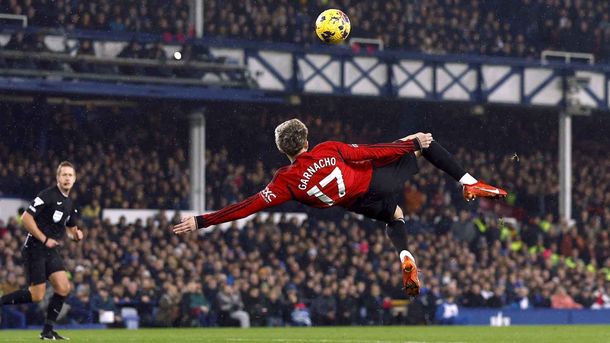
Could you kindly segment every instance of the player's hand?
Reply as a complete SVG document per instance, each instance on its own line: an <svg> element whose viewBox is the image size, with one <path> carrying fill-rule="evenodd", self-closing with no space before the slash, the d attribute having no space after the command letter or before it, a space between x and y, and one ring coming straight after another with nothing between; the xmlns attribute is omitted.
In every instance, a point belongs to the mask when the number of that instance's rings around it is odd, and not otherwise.
<svg viewBox="0 0 610 343"><path fill-rule="evenodd" d="M174 234L180 235L191 231L195 231L197 229L196 224L195 218L193 217L189 217L185 218L182 218L182 219L181 223L177 224L178 225L173 226L172 230Z"/></svg>
<svg viewBox="0 0 610 343"><path fill-rule="evenodd" d="M73 236L73 240L77 242L81 241L84 237L84 236L83 232L79 229L76 229L74 234Z"/></svg>
<svg viewBox="0 0 610 343"><path fill-rule="evenodd" d="M59 242L51 238L48 238L45 244L46 247L51 249L57 247L59 244Z"/></svg>
<svg viewBox="0 0 610 343"><path fill-rule="evenodd" d="M430 133L425 133L419 132L414 135L415 137L418 141L421 148L424 149L429 147L433 140L432 134Z"/></svg>

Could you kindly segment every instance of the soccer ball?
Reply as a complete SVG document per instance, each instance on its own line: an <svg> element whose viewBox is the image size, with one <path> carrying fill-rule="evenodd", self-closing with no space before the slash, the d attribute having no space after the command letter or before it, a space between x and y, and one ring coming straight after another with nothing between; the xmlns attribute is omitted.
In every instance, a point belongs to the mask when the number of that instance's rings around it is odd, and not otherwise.
<svg viewBox="0 0 610 343"><path fill-rule="evenodd" d="M335 44L339 43L348 37L351 29L350 21L346 14L340 10L336 9L329 9L322 12L318 17L316 21L316 34L321 40L327 43Z"/></svg>

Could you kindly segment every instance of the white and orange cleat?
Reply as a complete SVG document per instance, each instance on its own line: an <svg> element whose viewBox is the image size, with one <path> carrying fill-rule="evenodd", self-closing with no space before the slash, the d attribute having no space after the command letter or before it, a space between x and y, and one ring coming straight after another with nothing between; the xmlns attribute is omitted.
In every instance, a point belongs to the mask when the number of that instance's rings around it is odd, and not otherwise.
<svg viewBox="0 0 610 343"><path fill-rule="evenodd" d="M404 288L407 295L415 297L420 294L420 282L418 276L418 270L413 257L409 252L404 258L402 263L403 283Z"/></svg>
<svg viewBox="0 0 610 343"><path fill-rule="evenodd" d="M505 198L507 196L507 192L500 188L492 186L478 180L476 183L469 185L463 185L463 195L466 200L469 201L476 199L478 197L490 198L495 199Z"/></svg>

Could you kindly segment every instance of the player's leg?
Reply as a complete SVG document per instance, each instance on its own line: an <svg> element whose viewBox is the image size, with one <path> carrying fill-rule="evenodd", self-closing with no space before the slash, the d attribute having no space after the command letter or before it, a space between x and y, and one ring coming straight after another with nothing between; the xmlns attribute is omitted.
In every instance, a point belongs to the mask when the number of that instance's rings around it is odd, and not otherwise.
<svg viewBox="0 0 610 343"><path fill-rule="evenodd" d="M428 148L422 150L422 155L437 168L442 170L451 176L464 187L463 193L466 200L472 200L478 197L501 198L507 195L506 191L497 187L494 187L477 180L468 173L465 170L453 157L450 153L437 142L433 141Z"/></svg>
<svg viewBox="0 0 610 343"><path fill-rule="evenodd" d="M46 287L45 260L43 255L39 252L35 250L23 250L22 254L24 261L24 269L27 282L30 286L26 289L22 289L5 295L0 298L0 305L9 305L24 304L34 302L40 302L43 298L45 293Z"/></svg>
<svg viewBox="0 0 610 343"><path fill-rule="evenodd" d="M45 283L40 284L31 286L27 289L18 290L14 292L5 295L0 298L0 305L10 305L25 304L35 302L35 303L39 302L43 299L46 288L45 287Z"/></svg>
<svg viewBox="0 0 610 343"><path fill-rule="evenodd" d="M53 330L53 326L56 324L57 318L60 313L64 303L71 290L71 285L61 259L58 252L55 249L51 254L47 262L48 264L48 269L50 274L48 278L53 287L54 291L47 308L47 314L41 337L43 339L52 339L56 340L61 339L68 339L70 338L60 336L58 333Z"/></svg>
<svg viewBox="0 0 610 343"><path fill-rule="evenodd" d="M391 222L386 225L386 233L391 240L396 250L399 255L402 267L403 279L403 285L407 294L411 296L418 296L420 289L420 283L418 277L418 272L413 255L408 251L407 242L407 228L402 210L399 206L396 206L393 218Z"/></svg>

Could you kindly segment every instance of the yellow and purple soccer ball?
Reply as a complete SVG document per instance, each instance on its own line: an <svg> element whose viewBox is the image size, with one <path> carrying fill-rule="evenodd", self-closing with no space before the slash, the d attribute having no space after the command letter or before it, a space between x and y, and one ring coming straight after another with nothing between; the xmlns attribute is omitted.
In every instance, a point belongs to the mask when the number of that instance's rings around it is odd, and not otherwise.
<svg viewBox="0 0 610 343"><path fill-rule="evenodd" d="M348 37L351 29L351 24L349 19L345 13L337 9L329 9L322 12L318 17L315 24L316 33L319 38L326 43L335 44L340 43Z"/></svg>

